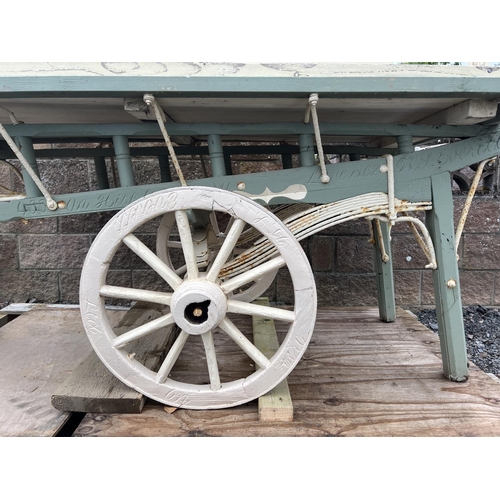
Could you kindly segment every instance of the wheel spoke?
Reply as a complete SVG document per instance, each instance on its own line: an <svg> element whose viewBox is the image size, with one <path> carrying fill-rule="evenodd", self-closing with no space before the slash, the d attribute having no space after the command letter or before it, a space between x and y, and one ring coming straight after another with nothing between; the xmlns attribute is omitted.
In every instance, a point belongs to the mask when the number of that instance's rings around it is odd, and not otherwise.
<svg viewBox="0 0 500 500"><path fill-rule="evenodd" d="M187 267L188 279L196 279L198 276L198 270L196 257L192 235L190 226L187 214L185 210L177 210L175 214L178 230Z"/></svg>
<svg viewBox="0 0 500 500"><path fill-rule="evenodd" d="M210 379L211 387L214 391L218 390L221 386L219 373L215 350L212 330L206 333L201 335L203 342L205 350L207 363L209 374Z"/></svg>
<svg viewBox="0 0 500 500"><path fill-rule="evenodd" d="M268 273L276 270L285 265L285 261L283 257L279 256L252 269L230 279L222 283L221 287L224 293L228 293L247 284Z"/></svg>
<svg viewBox="0 0 500 500"><path fill-rule="evenodd" d="M187 266L186 265L182 265L182 266L176 269L175 268L175 273L180 276L181 275L182 275L186 272L187 268Z"/></svg>
<svg viewBox="0 0 500 500"><path fill-rule="evenodd" d="M207 280L211 281L215 281L221 269L231 254L236 244L238 239L246 224L246 222L241 219L237 219L233 224L226 237L206 277Z"/></svg>
<svg viewBox="0 0 500 500"><path fill-rule="evenodd" d="M220 231L219 225L217 219L216 212L214 211L212 211L209 216L211 225L212 225L212 228L216 236L218 237L222 234Z"/></svg>
<svg viewBox="0 0 500 500"><path fill-rule="evenodd" d="M175 290L183 281L176 273L136 237L132 234L128 234L122 241L136 254L143 260L154 270Z"/></svg>
<svg viewBox="0 0 500 500"><path fill-rule="evenodd" d="M121 348L130 342L137 339L147 335L164 327L174 323L174 319L172 313L167 314L150 322L140 326L130 331L115 338L113 342L113 347L117 348Z"/></svg>
<svg viewBox="0 0 500 500"><path fill-rule="evenodd" d="M270 367L270 362L266 356L250 342L234 324L226 317L221 322L219 326L257 365L264 369Z"/></svg>
<svg viewBox="0 0 500 500"><path fill-rule="evenodd" d="M184 346L189 336L184 330L182 330L175 341L168 353L157 374L155 379L157 383L164 383L168 377Z"/></svg>
<svg viewBox="0 0 500 500"><path fill-rule="evenodd" d="M235 300L228 300L228 312L262 317L270 319L291 322L295 321L295 312L267 306L263 306Z"/></svg>
<svg viewBox="0 0 500 500"><path fill-rule="evenodd" d="M182 243L178 241L167 241L166 245L168 248L181 249L182 249Z"/></svg>
<svg viewBox="0 0 500 500"><path fill-rule="evenodd" d="M131 300L170 305L172 294L170 293L150 291L138 289L105 285L100 287L100 295L106 297Z"/></svg>

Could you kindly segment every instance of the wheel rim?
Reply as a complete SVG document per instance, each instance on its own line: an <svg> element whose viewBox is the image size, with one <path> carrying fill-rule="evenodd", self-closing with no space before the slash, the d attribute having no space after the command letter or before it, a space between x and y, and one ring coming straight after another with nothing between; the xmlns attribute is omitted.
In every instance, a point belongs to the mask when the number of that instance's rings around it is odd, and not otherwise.
<svg viewBox="0 0 500 500"><path fill-rule="evenodd" d="M316 312L316 292L311 268L301 246L280 220L256 203L235 193L212 188L185 187L176 188L153 194L130 205L114 216L97 236L87 256L82 273L80 292L82 320L94 350L111 372L126 384L153 399L169 405L195 409L230 407L253 400L272 389L290 373L306 349L314 327ZM205 274L199 272L194 258L186 210L195 209L211 211L214 206L234 216L239 222L227 241L236 243L238 234L246 223L256 228L276 246L279 256L257 267L239 281L231 279L221 285L217 279L217 269L225 263L224 253L230 252L230 243L222 247L210 270ZM129 341L143 337L163 326L174 323L183 314L187 314L185 306L204 302L192 294L197 293L196 282L208 282L207 290L200 292L201 296L219 303L216 308L218 328L233 340L260 368L245 378L221 383L218 370L213 338L213 325L194 333L182 330L157 373L152 371L133 358L127 350ZM287 265L293 285L295 305L293 311L257 306L226 297L242 279L275 271L283 265ZM142 224L166 212L175 212L187 265L187 277L181 278L132 234ZM172 294L115 287L105 284L110 260L122 244L127 245L156 271L175 290ZM171 305L174 310L158 319L116 337L110 324L105 309L105 297L126 297ZM227 312L249 316L255 314L289 323L288 331L277 352L269 360L248 340L227 316ZM168 376L184 346L195 335L201 336L211 383L201 385L172 380Z"/></svg>

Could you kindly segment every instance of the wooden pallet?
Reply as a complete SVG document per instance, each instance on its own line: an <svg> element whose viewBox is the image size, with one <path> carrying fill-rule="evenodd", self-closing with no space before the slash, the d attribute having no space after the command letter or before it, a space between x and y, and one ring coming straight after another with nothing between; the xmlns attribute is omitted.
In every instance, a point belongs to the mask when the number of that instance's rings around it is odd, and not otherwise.
<svg viewBox="0 0 500 500"><path fill-rule="evenodd" d="M376 308L359 308L337 309L319 309L315 333L305 355L288 378L288 384L293 403L293 422L268 422L259 419L257 401L224 410L177 410L168 414L163 406L148 400L140 414L110 414L88 413L74 434L79 436L500 436L500 383L471 364L471 377L466 383L452 383L442 376L438 336L421 325L416 318L399 309L397 322L389 324L380 322ZM79 311L37 308L8 323L0 329L0 436L55 436L71 414L57 410L51 406L51 395L92 351L80 322ZM113 310L111 317L115 327L121 323L126 312ZM246 335L251 335L252 319L238 325ZM276 323L278 339L284 333L280 323Z"/></svg>
<svg viewBox="0 0 500 500"><path fill-rule="evenodd" d="M305 355L287 379L294 407L293 422L272 422L258 421L257 402L222 410L189 410L179 409L172 413L165 412L163 406L147 403L141 415L106 415L88 414L75 432L74 436L500 436L500 383L472 364L469 381L456 384L443 377L438 336L420 324L416 318L399 308L395 323L380 323L377 308L320 309L313 338ZM247 331L252 326L239 323L240 330ZM284 333L277 322L278 336Z"/></svg>

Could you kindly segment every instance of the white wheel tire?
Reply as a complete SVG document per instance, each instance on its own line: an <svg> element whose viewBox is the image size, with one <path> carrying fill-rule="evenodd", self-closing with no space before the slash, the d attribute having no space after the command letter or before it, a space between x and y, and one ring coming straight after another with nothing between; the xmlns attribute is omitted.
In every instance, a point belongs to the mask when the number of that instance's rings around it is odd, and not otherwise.
<svg viewBox="0 0 500 500"><path fill-rule="evenodd" d="M147 396L164 404L191 409L206 409L236 406L255 399L271 390L292 371L306 349L313 331L316 317L316 292L313 275L308 260L299 243L279 219L253 201L238 194L214 188L202 187L181 187L155 193L133 203L118 213L105 225L92 244L83 267L80 288L80 298L82 321L93 348L102 361L117 378ZM255 227L275 245L289 270L294 290L294 320L290 323L287 334L276 353L270 358L268 367L259 369L245 378L221 384L219 390L213 390L210 385L199 385L180 382L168 378L162 384L156 381L157 374L129 356L127 350L114 347L112 342L117 338L107 317L104 298L100 293L101 286L105 285L109 264L124 238L148 221L169 211L196 209L211 211L214 206Z"/></svg>
<svg viewBox="0 0 500 500"><path fill-rule="evenodd" d="M168 213L163 217L157 232L156 249L157 255L172 269L174 269L167 242L169 242L173 227L175 226L175 217L173 213ZM262 296L271 285L277 275L277 271L273 271L258 278L248 287L243 291L232 293L229 298L246 302L251 302Z"/></svg>

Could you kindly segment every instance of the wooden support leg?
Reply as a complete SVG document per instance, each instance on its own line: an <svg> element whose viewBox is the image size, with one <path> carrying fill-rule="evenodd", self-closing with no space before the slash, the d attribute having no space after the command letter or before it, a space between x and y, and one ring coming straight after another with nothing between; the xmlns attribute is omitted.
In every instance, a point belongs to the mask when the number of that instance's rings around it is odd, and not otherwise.
<svg viewBox="0 0 500 500"><path fill-rule="evenodd" d="M390 240L388 224L380 222L380 226L384 249L389 259L385 262L382 258L381 245L379 241L378 232L376 225L378 221L374 220L372 222L373 232L375 240L374 253L375 268L377 284L377 291L379 310L379 314L381 321L388 322L393 322L396 318L396 310L392 261L392 257Z"/></svg>
<svg viewBox="0 0 500 500"><path fill-rule="evenodd" d="M468 379L467 356L463 321L458 266L456 257L453 218L453 202L451 190L450 174L446 171L431 178L433 209L427 213L426 221L434 244L436 254L437 268L433 273L436 309L441 349L444 374L450 380L460 382Z"/></svg>

